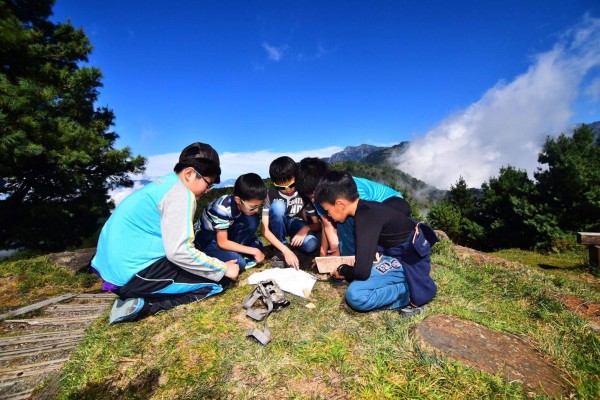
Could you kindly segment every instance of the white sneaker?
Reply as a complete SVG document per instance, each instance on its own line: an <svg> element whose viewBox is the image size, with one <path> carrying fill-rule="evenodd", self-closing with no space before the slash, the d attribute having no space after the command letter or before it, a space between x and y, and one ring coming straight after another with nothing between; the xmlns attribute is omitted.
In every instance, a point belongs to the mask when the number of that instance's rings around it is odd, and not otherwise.
<svg viewBox="0 0 600 400"><path fill-rule="evenodd" d="M112 308L109 319L109 323L113 324L133 319L137 315L144 305L144 298L129 298L124 300L118 299L115 300Z"/></svg>

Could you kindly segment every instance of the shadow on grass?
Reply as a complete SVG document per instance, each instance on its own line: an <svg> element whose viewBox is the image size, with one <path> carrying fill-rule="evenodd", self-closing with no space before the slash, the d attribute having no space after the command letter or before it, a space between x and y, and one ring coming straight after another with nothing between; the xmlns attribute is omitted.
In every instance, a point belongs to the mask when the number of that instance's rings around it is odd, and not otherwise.
<svg viewBox="0 0 600 400"><path fill-rule="evenodd" d="M158 369L152 369L143 372L136 377L124 388L119 388L114 386L113 382L109 381L100 383L92 383L86 386L79 392L70 395L67 399L107 399L111 398L116 399L146 399L150 397L158 387L161 373Z"/></svg>
<svg viewBox="0 0 600 400"><path fill-rule="evenodd" d="M561 269L566 269L563 267L559 267L555 265L543 264L538 264L539 267L546 270Z"/></svg>

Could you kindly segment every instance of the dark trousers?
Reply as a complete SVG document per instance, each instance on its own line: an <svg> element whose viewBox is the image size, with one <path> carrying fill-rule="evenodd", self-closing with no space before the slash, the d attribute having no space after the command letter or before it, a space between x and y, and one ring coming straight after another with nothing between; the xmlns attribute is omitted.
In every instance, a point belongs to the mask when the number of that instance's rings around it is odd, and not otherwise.
<svg viewBox="0 0 600 400"><path fill-rule="evenodd" d="M207 297L223 292L232 281L226 277L217 282L212 281L184 270L164 257L163 257L135 275L126 285L112 291L121 298L142 298L146 301L143 308L138 315L138 318L168 310L177 306L202 300Z"/></svg>

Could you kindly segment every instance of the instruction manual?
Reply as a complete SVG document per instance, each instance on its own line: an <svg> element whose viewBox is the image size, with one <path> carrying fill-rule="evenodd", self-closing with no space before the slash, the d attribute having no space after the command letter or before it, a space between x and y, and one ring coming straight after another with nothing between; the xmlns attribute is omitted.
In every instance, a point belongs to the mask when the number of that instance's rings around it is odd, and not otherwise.
<svg viewBox="0 0 600 400"><path fill-rule="evenodd" d="M273 268L255 273L248 277L248 284L257 284L261 281L272 279L277 283L282 290L300 297L306 298L305 293L310 293L317 279L316 277L306 272L292 268Z"/></svg>

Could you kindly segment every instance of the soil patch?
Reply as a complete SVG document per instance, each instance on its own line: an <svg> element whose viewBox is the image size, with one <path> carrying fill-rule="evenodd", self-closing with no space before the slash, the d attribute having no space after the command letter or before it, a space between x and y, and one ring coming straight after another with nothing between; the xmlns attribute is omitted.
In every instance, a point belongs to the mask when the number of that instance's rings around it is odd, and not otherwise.
<svg viewBox="0 0 600 400"><path fill-rule="evenodd" d="M452 249L456 252L457 255L460 260L465 260L469 259L475 265L493 264L507 269L521 267L523 267L523 265L519 263L509 261L503 258L487 254L470 248L457 245L452 245Z"/></svg>
<svg viewBox="0 0 600 400"><path fill-rule="evenodd" d="M587 301L576 296L565 294L559 297L559 301L568 309L581 317L588 319L592 328L596 333L600 333L600 303L593 301Z"/></svg>

